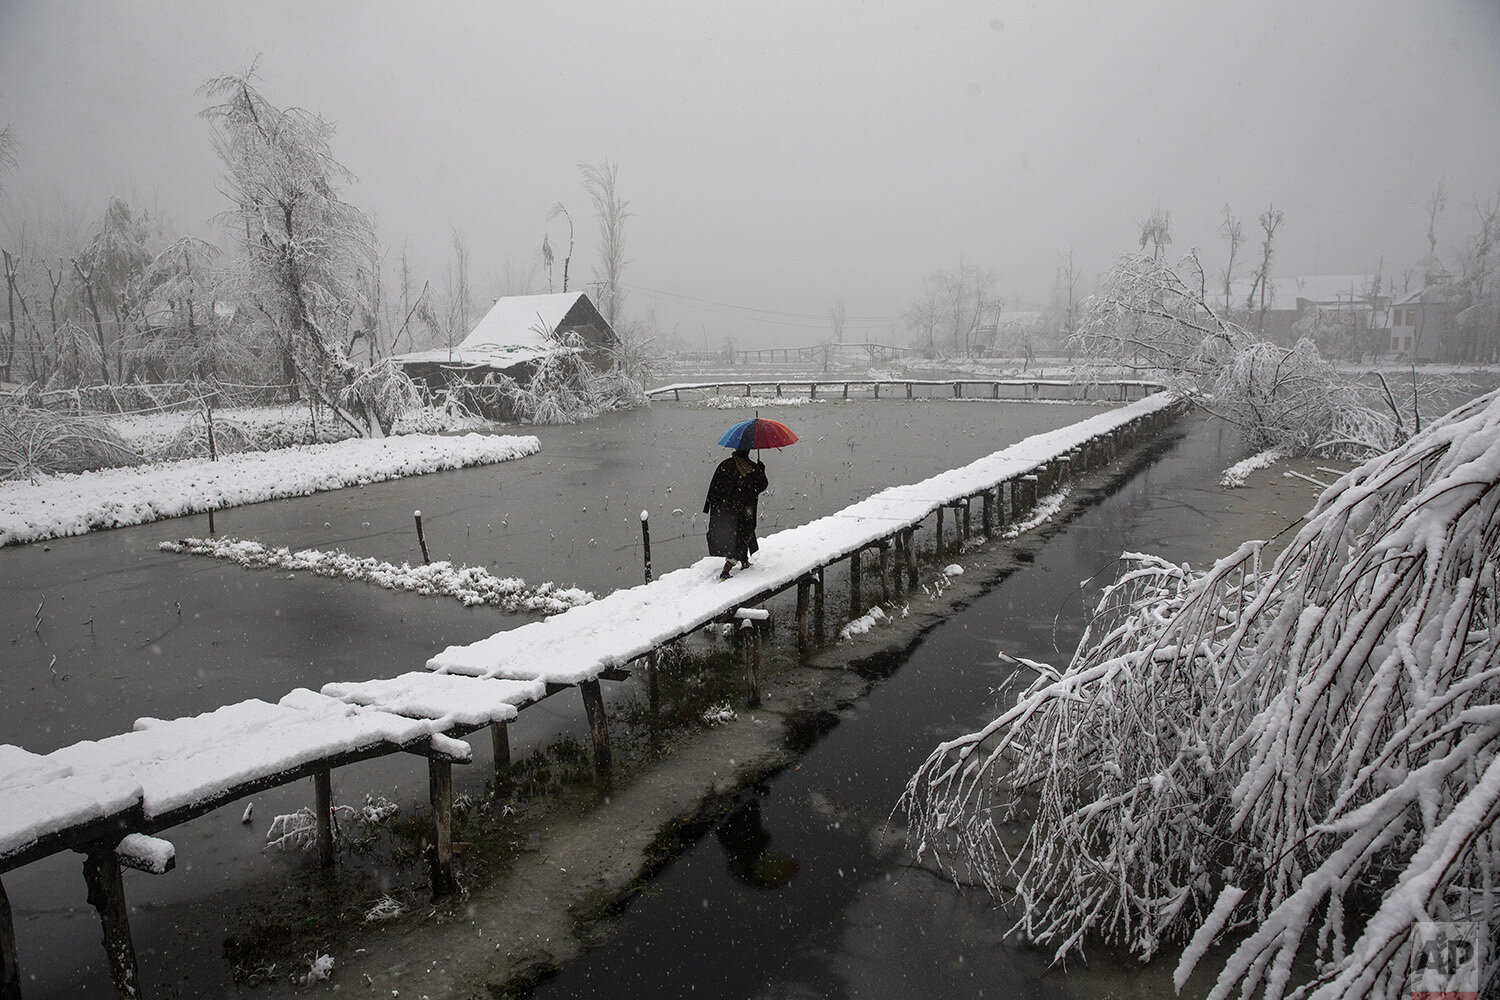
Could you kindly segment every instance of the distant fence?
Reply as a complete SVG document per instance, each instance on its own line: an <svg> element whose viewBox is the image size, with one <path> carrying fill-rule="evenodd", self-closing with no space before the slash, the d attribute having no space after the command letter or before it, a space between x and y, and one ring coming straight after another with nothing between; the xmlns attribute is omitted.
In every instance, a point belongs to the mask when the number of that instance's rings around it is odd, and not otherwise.
<svg viewBox="0 0 1500 1000"><path fill-rule="evenodd" d="M811 364L837 359L854 359L880 361L922 354L922 349L870 343L853 344L819 344L796 347L673 353L670 358L673 364L697 365L708 364L747 365L754 363L785 363Z"/></svg>
<svg viewBox="0 0 1500 1000"><path fill-rule="evenodd" d="M293 386L289 384L270 384L262 385L213 381L199 382L100 384L79 387L41 390L32 384L0 390L0 403L26 405L74 414L97 413L136 413L172 410L198 406L204 397L211 394L219 401L215 404L261 405L290 399Z"/></svg>
<svg viewBox="0 0 1500 1000"><path fill-rule="evenodd" d="M913 379L765 379L678 383L647 390L648 398L663 398L669 394L675 400L710 395L723 396L726 390L743 392L746 397L754 396L756 390L779 397L791 394L811 398L946 398L1077 401L1099 400L1124 401L1142 398L1164 389L1161 383L1139 380L1081 381L1050 379L984 379L965 378L935 380Z"/></svg>

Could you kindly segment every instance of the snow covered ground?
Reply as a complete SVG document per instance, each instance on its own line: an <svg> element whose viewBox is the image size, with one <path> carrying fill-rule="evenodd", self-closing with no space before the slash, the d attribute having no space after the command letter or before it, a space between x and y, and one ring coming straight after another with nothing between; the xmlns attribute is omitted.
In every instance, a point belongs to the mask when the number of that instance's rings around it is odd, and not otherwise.
<svg viewBox="0 0 1500 1000"><path fill-rule="evenodd" d="M427 473L506 461L539 452L541 446L535 436L497 436L472 433L461 436L404 435L378 439L351 439L338 442L224 456L217 461L194 459L82 473L40 477L35 481L0 482L0 546L84 533L93 530L139 524L156 520Z"/></svg>

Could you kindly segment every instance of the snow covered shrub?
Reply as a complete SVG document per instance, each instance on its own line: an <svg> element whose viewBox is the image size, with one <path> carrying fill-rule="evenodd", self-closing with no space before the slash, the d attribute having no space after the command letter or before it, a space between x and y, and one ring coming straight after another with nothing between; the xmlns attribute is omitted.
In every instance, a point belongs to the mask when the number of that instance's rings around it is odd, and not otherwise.
<svg viewBox="0 0 1500 1000"><path fill-rule="evenodd" d="M208 418L200 411L191 415L173 437L153 455L153 460L174 460L209 456ZM227 454L259 450L251 432L234 420L215 416L213 422L214 454Z"/></svg>
<svg viewBox="0 0 1500 1000"><path fill-rule="evenodd" d="M1255 541L1201 573L1135 554L1128 572L1106 590L1070 664L1060 672L1044 666L1012 708L981 730L939 746L909 783L904 800L917 853L972 873L994 890L1013 877L1023 910L1018 928L1060 957L1098 935L1149 959L1164 943L1192 938L1176 972L1178 988L1220 932L1242 932L1210 996L1287 996L1298 949L1316 952L1316 971L1289 995L1312 998L1404 997L1417 925L1424 921L1476 921L1493 935L1500 927L1500 591L1500 392L1463 405L1397 449L1364 463L1324 492L1295 538L1263 574ZM1030 820L1023 845L1005 841L1005 822Z"/></svg>
<svg viewBox="0 0 1500 1000"><path fill-rule="evenodd" d="M358 372L337 395L338 404L348 410L363 415L371 436L385 436L401 416L420 405L419 394L414 384L401 367L388 358Z"/></svg>
<svg viewBox="0 0 1500 1000"><path fill-rule="evenodd" d="M561 349L550 352L535 363L530 379L524 382L502 375L496 376L495 381L500 393L515 414L524 422L535 424L569 424L594 415L598 410L591 392L591 383L594 375L583 356L581 342L575 335L564 335L566 341Z"/></svg>
<svg viewBox="0 0 1500 1000"><path fill-rule="evenodd" d="M41 475L137 464L141 457L100 417L59 414L37 407L0 405L0 480L33 479Z"/></svg>

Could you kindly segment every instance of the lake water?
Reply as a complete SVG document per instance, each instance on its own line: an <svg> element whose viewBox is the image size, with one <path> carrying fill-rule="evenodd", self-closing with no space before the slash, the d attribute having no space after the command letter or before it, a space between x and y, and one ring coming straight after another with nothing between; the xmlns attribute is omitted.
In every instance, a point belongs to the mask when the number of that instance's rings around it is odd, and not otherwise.
<svg viewBox="0 0 1500 1000"><path fill-rule="evenodd" d="M0 550L0 620L8 640L0 689L0 740L38 752L127 730L137 717L190 715L253 696L273 701L293 687L386 676L414 669L446 644L471 641L530 619L309 575L251 571L217 561L160 552L159 541L207 533L206 517L193 517ZM238 508L217 515L218 534L299 548L334 549L396 561L420 559L411 514L421 508L432 558L486 566L499 574L582 586L600 594L641 580L640 510L651 511L654 567L663 573L704 555L702 501L709 473L726 452L713 444L721 431L751 412L660 403L571 427L521 429L542 439L542 454L513 462ZM761 503L762 535L832 512L885 486L918 480L1096 412L1094 407L934 399L825 402L767 410L802 435L798 445L766 456L773 490ZM223 941L256 921L256 886L285 880L301 861L261 851L270 817L311 804L306 782L254 796L254 821L241 824L242 806L232 805L166 833L178 848L178 870L164 877L126 876L143 979L182 996L220 996L229 986ZM86 905L78 857L62 854L6 875L28 998L110 995L94 912ZM396 756L336 772L335 799L357 803L370 791L412 807L426 799L425 767ZM511 730L518 755L564 731L586 733L576 699L557 698L528 710ZM458 791L480 791L487 767L480 763L455 774ZM383 873L368 866L361 876L378 885Z"/></svg>

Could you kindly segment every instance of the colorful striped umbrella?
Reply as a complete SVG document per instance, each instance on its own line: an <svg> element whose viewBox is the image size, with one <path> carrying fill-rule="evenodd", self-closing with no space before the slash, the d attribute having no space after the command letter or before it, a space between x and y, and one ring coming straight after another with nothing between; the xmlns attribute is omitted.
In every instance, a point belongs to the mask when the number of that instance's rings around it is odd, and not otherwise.
<svg viewBox="0 0 1500 1000"><path fill-rule="evenodd" d="M769 448L780 448L795 442L799 439L794 432L780 421L757 417L737 423L726 431L718 440L718 444L738 450Z"/></svg>

